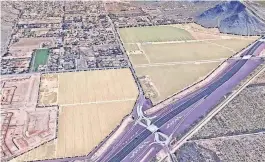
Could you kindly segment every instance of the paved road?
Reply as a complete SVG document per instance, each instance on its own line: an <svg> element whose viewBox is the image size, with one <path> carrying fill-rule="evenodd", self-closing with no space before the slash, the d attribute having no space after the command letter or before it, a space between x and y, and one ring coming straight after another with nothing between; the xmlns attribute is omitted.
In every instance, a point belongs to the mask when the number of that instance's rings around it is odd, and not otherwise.
<svg viewBox="0 0 265 162"><path fill-rule="evenodd" d="M158 127L160 132L162 132L168 135L173 133L174 137L182 133L199 118L204 115L216 105L224 95L231 91L237 84L254 70L262 61L262 59L258 57L250 60L244 59L235 60L233 59L228 60L229 65L225 71L220 74L210 83L193 93L180 100L165 107L163 113L158 113L156 118L152 119L152 123ZM154 134L147 129L137 124L136 124L123 133L122 138L117 139L102 155L92 161L107 161L111 162L130 161L139 161L145 157L149 160L163 147L154 142ZM257 42L244 52L241 56L256 54L257 53L256 49L265 44ZM60 159L62 161L85 160L91 160L91 152L88 156L65 159ZM182 121L176 120L179 116ZM59 159L54 159L53 161L58 161ZM197 106L193 106L198 104L196 103L201 103ZM195 110L192 113L191 110ZM153 150L150 154L150 150Z"/></svg>
<svg viewBox="0 0 265 162"><path fill-rule="evenodd" d="M159 118L154 120L153 124L157 126L159 128L161 127L170 120L180 113L200 100L207 97L208 96L221 86L237 73L241 68L248 61L247 59L237 60L233 67L228 70L225 74L211 84L198 94L197 94L182 104L176 107L171 111L167 112L164 116L160 116ZM136 148L148 137L153 133L146 129L145 130L132 140L124 147L119 150L115 155L108 160L110 162L114 162L121 161ZM242 54L242 56L248 55L252 55L255 51L263 42L261 42L257 41L252 47Z"/></svg>

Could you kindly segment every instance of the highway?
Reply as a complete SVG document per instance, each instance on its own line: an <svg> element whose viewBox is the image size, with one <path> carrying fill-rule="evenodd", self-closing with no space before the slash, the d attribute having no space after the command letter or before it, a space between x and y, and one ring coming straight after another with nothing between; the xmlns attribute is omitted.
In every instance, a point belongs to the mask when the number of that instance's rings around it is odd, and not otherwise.
<svg viewBox="0 0 265 162"><path fill-rule="evenodd" d="M207 97L208 96L227 81L235 74L239 71L244 64L249 60L247 59L240 59L224 74L219 78L212 83L210 84L199 93L191 97L191 98L180 105L175 107L174 109L168 112L164 115L161 117L156 118L158 119L154 119L152 123L159 128L161 127L170 120L180 113L200 100ZM121 161L132 151L141 143L148 137L153 133L147 129L143 131L136 137L132 140L125 146L123 148L119 149L120 150L107 161L111 162L117 162ZM252 55L256 50L264 42L257 41L248 49L241 55L242 57L248 55Z"/></svg>
<svg viewBox="0 0 265 162"><path fill-rule="evenodd" d="M197 119L203 116L202 122L207 116L219 108L215 107L225 95L231 92L233 87L237 85L265 60L261 57L244 57L248 55L258 55L264 49L265 41L257 41L243 51L241 53L240 57L233 57L227 60L228 66L208 83L199 89L177 101L168 104L160 111L154 114L154 117L148 117L151 122L152 128L156 127L159 129L152 130L148 125L143 127L135 117L135 121L128 126L120 137L117 138L104 152L98 151L101 146L97 147L94 151L85 156L81 157L64 158L60 159L44 160L46 162L56 162L60 161L63 162L77 160L93 161L116 162L125 161L132 162L141 161L139 160L147 161L156 155L160 150L169 145L163 145L157 142L156 135L160 133L170 137L173 134L173 138L183 133L184 137L191 134L185 132L186 129L190 129L191 124L195 123ZM139 118L141 113L136 109L137 105L143 105L145 99L141 94L131 115ZM179 140L177 144L184 141ZM199 122L195 127L200 124Z"/></svg>

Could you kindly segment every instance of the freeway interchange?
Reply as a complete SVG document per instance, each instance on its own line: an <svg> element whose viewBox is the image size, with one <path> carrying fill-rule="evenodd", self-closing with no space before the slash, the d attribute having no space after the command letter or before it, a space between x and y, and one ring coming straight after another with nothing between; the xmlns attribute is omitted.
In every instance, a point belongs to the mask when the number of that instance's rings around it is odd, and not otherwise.
<svg viewBox="0 0 265 162"><path fill-rule="evenodd" d="M138 161L145 158L149 158L155 155L161 148L170 147L169 144L172 137L180 135L183 133L199 119L204 116L221 101L226 94L232 91L232 90L239 82L245 78L263 62L263 58L255 59L251 59L257 55L260 48L264 48L265 43L261 41L256 41L251 47L241 54L240 59L228 60L230 64L219 76L210 83L179 101L171 104L164 108L164 112L154 116L153 118L147 117L139 110L140 105L137 106L139 117L136 121L137 125L131 129L137 130L137 127L144 127L133 139L126 141L124 145L121 143L109 152L97 160L102 161L116 162L123 161ZM150 149L158 147L150 154L150 157L144 155L150 150ZM128 139L130 136L128 132ZM159 147L160 145L164 147Z"/></svg>
<svg viewBox="0 0 265 162"><path fill-rule="evenodd" d="M174 141L178 140L186 134L190 129L210 112L230 94L241 81L245 79L260 65L264 62L264 58L260 57L259 55L265 48L264 38L261 38L240 53L240 57L231 57L225 61L229 64L215 76L206 84L194 91L178 100L166 105L160 110L148 116L143 112L146 107L146 100L141 91L140 93L134 109L131 115L134 116L134 120L126 126L126 128L116 137L110 142L106 148L102 149L102 148L114 134L116 130L103 142L89 154L87 156L62 159L56 159L56 161L88 160L98 162L118 162L122 161L130 162L149 161L163 150L167 154L172 157L170 150L174 149Z"/></svg>

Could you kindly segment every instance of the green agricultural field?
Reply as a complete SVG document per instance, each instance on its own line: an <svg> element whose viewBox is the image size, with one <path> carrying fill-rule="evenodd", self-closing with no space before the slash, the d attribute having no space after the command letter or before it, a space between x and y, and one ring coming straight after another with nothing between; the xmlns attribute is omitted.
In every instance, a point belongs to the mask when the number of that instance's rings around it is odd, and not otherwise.
<svg viewBox="0 0 265 162"><path fill-rule="evenodd" d="M39 65L46 65L48 59L49 53L49 49L37 49L34 54L34 57L33 70L36 71L38 70Z"/></svg>
<svg viewBox="0 0 265 162"><path fill-rule="evenodd" d="M183 29L178 28L170 26L150 26L148 27L141 27L123 28L119 29L119 32L122 39L124 43L133 43L140 42L138 43L149 42L158 42L171 41L190 40L194 39L189 32Z"/></svg>

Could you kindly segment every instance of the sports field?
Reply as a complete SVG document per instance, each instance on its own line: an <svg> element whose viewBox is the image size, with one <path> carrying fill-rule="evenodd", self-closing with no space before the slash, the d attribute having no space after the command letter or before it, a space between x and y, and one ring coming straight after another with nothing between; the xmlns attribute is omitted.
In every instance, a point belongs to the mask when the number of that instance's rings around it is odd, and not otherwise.
<svg viewBox="0 0 265 162"><path fill-rule="evenodd" d="M49 49L37 49L34 54L35 55L34 57L33 70L36 71L38 70L39 65L46 65L48 59L49 53Z"/></svg>
<svg viewBox="0 0 265 162"><path fill-rule="evenodd" d="M119 29L119 32L123 42L126 43L135 43L140 42L138 43L149 42L157 42L170 41L192 40L193 38L190 33L183 29L178 28L170 26L151 26L147 27L139 27L127 28L123 28Z"/></svg>
<svg viewBox="0 0 265 162"><path fill-rule="evenodd" d="M158 90L159 95L155 98L151 98L151 99L153 103L157 103L162 100L170 96L188 86L195 82L200 80L204 77L214 69L221 63L219 62L215 62L213 63L191 64L175 65L163 66L141 67L137 67L136 70L137 76L141 77L142 76L149 76L157 91Z"/></svg>
<svg viewBox="0 0 265 162"><path fill-rule="evenodd" d="M85 71L73 73L59 73L59 90L58 105L65 105L81 103L89 103L106 102L115 100L126 100L135 99L138 93L134 80L131 73L129 69L120 69L116 70L111 70L89 71Z"/></svg>

